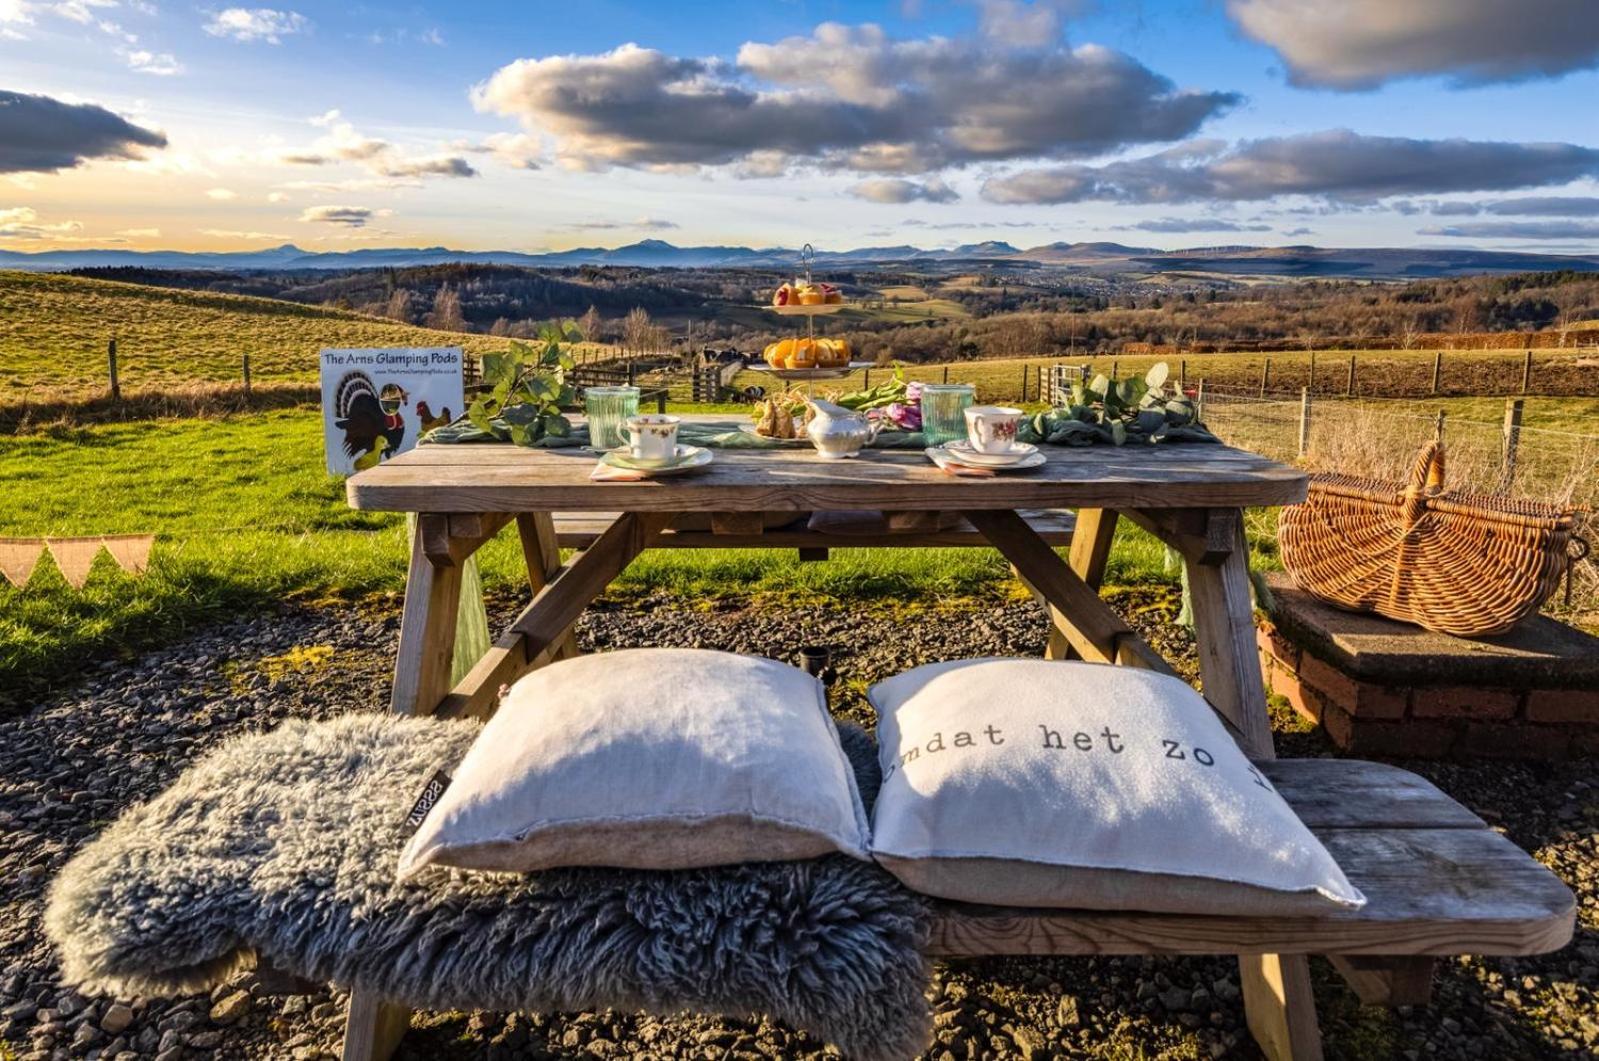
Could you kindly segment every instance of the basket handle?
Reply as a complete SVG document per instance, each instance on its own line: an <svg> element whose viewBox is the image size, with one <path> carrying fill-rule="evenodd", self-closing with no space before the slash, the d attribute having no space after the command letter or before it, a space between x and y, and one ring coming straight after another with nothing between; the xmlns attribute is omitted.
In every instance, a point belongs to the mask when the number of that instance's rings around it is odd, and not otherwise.
<svg viewBox="0 0 1599 1061"><path fill-rule="evenodd" d="M1412 467L1403 497L1403 518L1406 531L1413 526L1425 512L1426 501L1443 492L1445 480L1445 453L1442 441L1433 441L1426 444L1418 455Z"/></svg>

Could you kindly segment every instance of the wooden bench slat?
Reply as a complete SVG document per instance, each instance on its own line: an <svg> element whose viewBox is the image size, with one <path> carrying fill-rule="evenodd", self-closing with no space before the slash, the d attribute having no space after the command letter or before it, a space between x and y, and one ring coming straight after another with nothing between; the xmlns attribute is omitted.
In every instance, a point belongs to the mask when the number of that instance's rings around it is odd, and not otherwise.
<svg viewBox="0 0 1599 1061"><path fill-rule="evenodd" d="M1386 764L1330 759L1273 761L1259 765L1369 900L1364 909L1315 917L1216 917L1128 912L1001 908L936 900L930 953L948 956L1076 954L1336 954L1377 955L1532 954L1556 950L1571 939L1575 910L1574 895L1554 874L1423 778Z"/></svg>
<svg viewBox="0 0 1599 1061"><path fill-rule="evenodd" d="M1354 884L1366 894L1369 904L1360 911L1317 917L1210 917L1128 912L1030 910L938 902L929 952L946 956L1074 954L1365 954L1378 955L1533 954L1559 949L1572 937L1574 898L1558 879L1500 834L1484 829L1369 830L1349 828L1319 834Z"/></svg>
<svg viewBox="0 0 1599 1061"><path fill-rule="evenodd" d="M1483 820L1419 775L1387 764L1355 760L1331 759L1270 760L1257 764L1311 830L1334 828L1487 828Z"/></svg>

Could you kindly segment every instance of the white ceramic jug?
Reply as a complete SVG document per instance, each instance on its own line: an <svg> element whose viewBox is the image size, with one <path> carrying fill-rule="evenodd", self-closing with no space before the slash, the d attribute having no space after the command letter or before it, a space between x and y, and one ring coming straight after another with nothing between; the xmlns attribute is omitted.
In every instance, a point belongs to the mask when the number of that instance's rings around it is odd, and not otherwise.
<svg viewBox="0 0 1599 1061"><path fill-rule="evenodd" d="M881 421L871 421L863 414L823 400L812 399L808 403L814 414L807 425L806 432L821 457L829 459L856 457L863 447L873 440L881 426Z"/></svg>

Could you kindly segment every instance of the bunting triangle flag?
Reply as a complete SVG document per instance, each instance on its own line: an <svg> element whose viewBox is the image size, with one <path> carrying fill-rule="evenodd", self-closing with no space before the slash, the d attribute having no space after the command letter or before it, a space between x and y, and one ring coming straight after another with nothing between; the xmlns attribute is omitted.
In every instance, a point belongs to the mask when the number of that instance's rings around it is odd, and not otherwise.
<svg viewBox="0 0 1599 1061"><path fill-rule="evenodd" d="M86 538L47 539L46 544L62 575L73 589L82 589L86 582L94 562L102 546L101 539L97 538Z"/></svg>
<svg viewBox="0 0 1599 1061"><path fill-rule="evenodd" d="M20 589L26 585L44 549L44 543L37 539L0 539L0 573L12 584Z"/></svg>
<svg viewBox="0 0 1599 1061"><path fill-rule="evenodd" d="M107 550L122 570L132 573L141 573L146 570L155 538L152 534L106 536L101 539Z"/></svg>

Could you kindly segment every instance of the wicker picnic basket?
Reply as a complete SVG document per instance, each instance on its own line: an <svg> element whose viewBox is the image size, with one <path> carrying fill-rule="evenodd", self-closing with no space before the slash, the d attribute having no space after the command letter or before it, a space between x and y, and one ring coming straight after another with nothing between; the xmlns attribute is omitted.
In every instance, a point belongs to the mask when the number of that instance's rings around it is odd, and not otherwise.
<svg viewBox="0 0 1599 1061"><path fill-rule="evenodd" d="M1444 446L1432 441L1420 452L1406 484L1333 473L1313 476L1306 503L1283 509L1278 528L1283 565L1300 588L1335 605L1414 623L1430 630L1462 636L1500 634L1537 609L1554 593L1567 567L1575 513L1569 508L1506 497L1444 491Z"/></svg>

